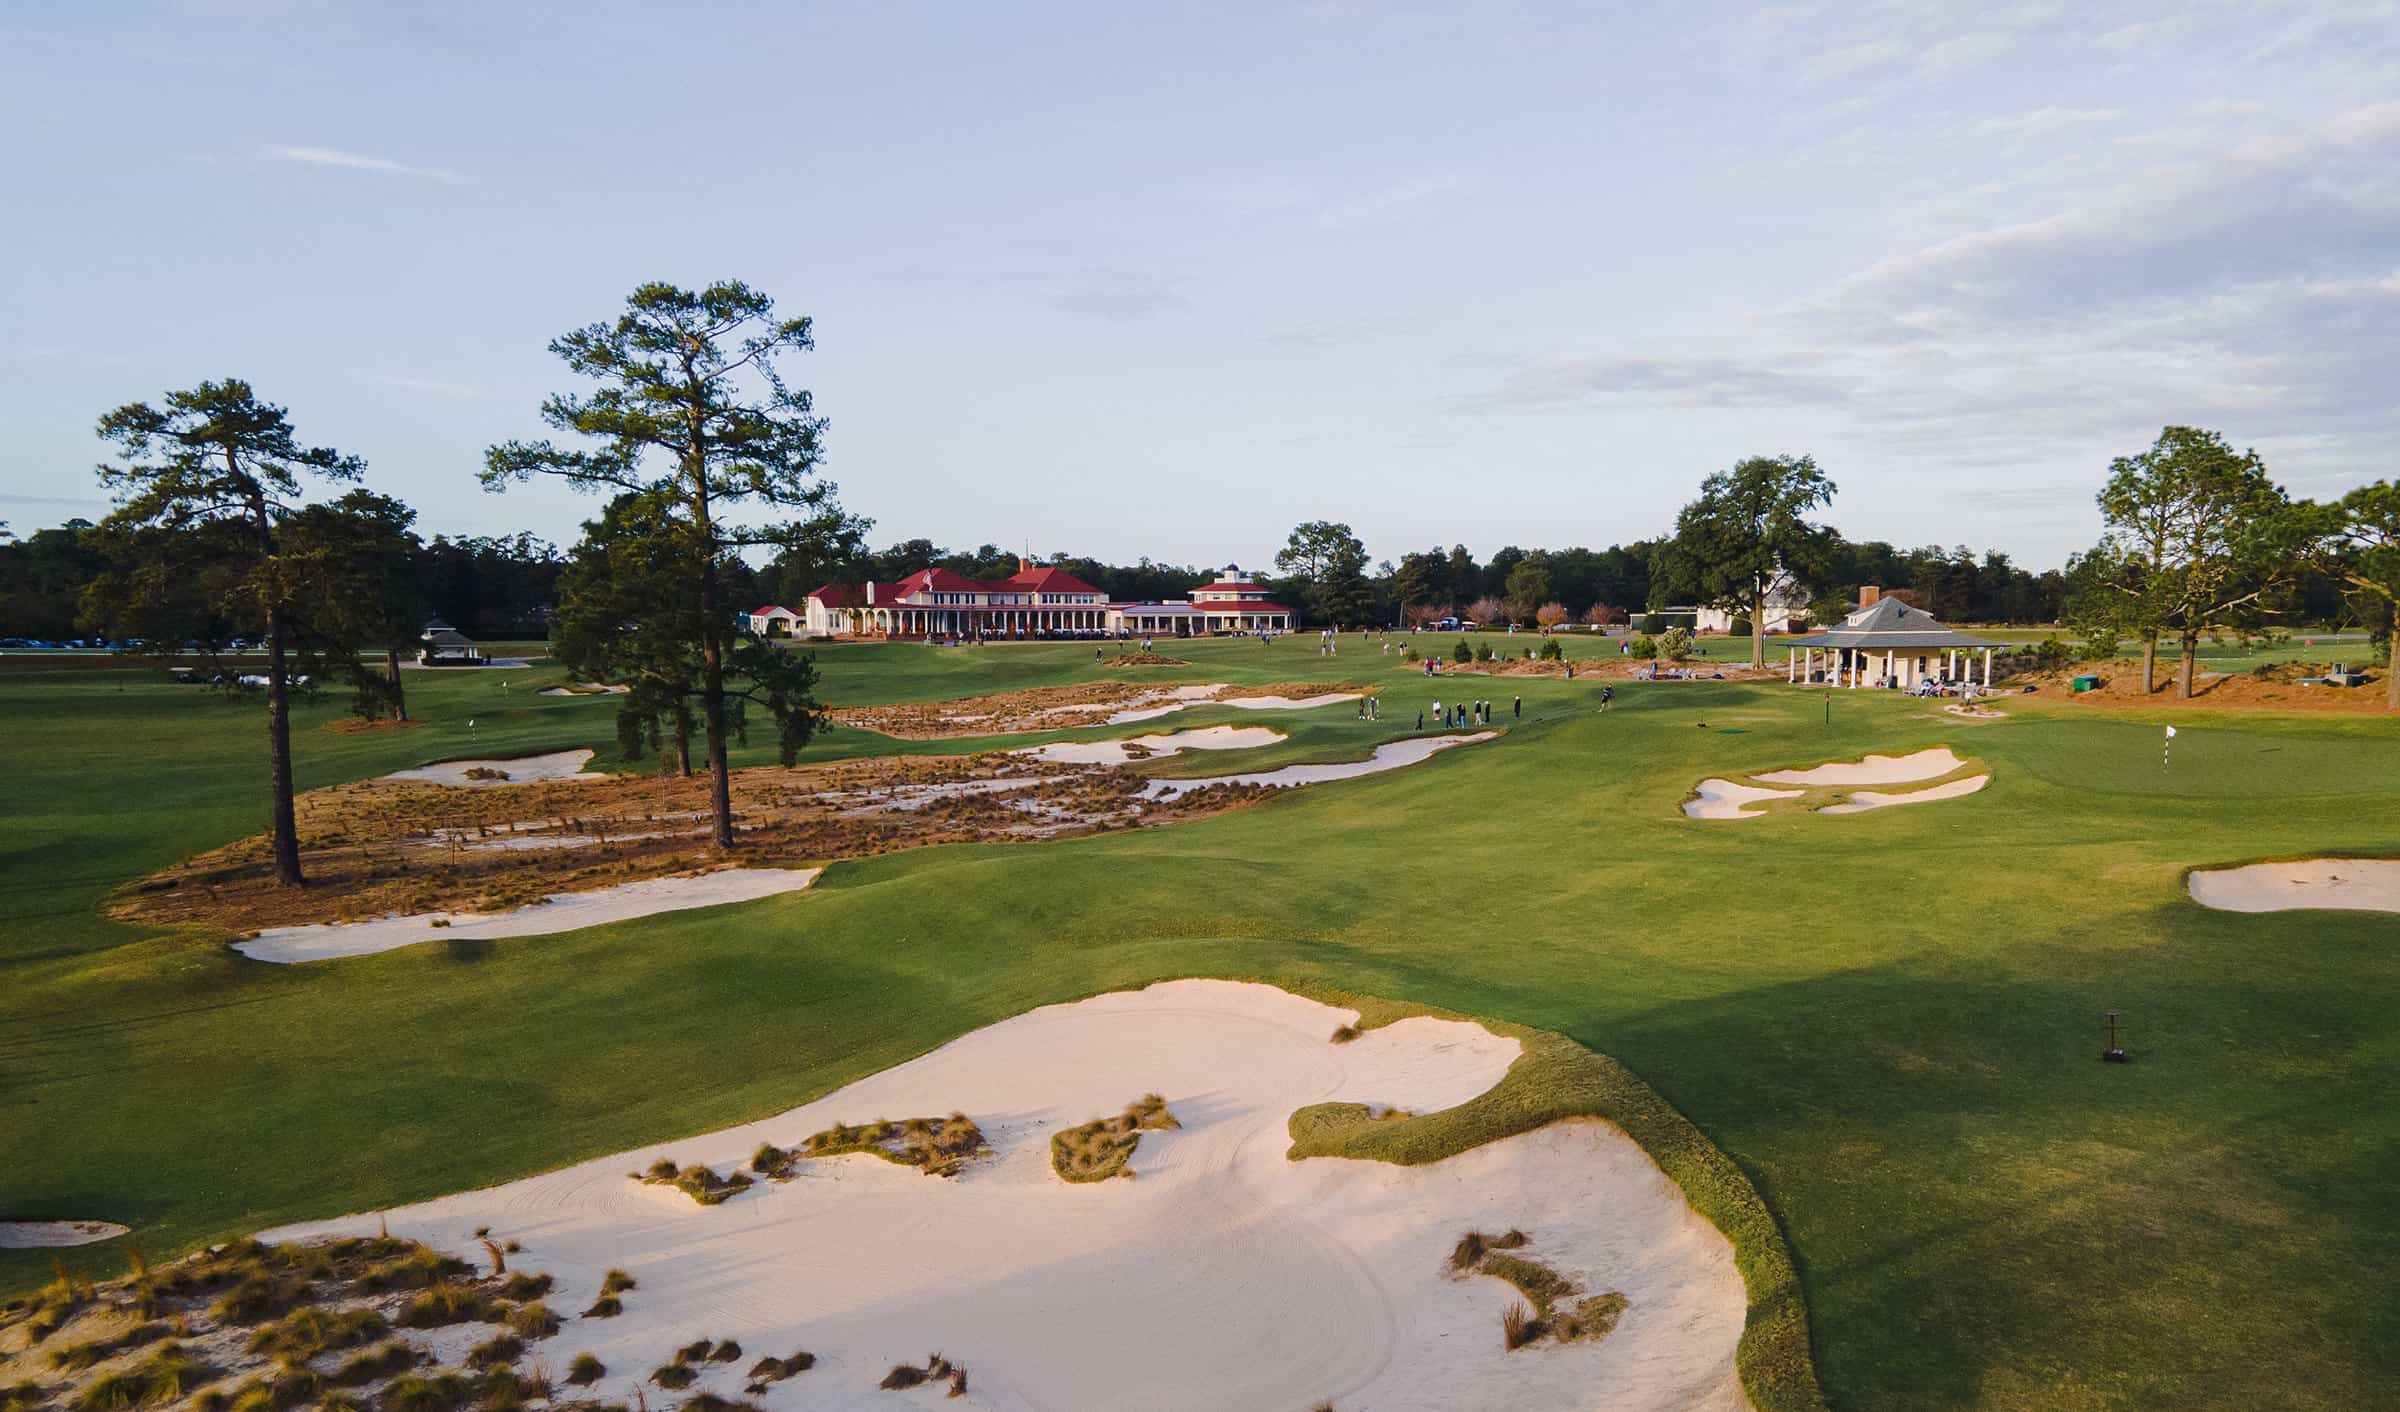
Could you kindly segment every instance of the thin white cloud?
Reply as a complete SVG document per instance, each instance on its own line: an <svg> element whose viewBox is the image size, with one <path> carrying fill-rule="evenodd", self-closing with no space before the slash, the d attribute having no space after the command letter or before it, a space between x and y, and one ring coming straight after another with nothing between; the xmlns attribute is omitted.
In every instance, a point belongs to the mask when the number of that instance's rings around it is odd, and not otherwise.
<svg viewBox="0 0 2400 1412"><path fill-rule="evenodd" d="M328 147L296 145L270 145L262 149L262 156L273 161L427 178L448 183L458 183L463 179L456 174L443 170L415 166L384 158Z"/></svg>
<svg viewBox="0 0 2400 1412"><path fill-rule="evenodd" d="M1844 46L1817 54L1799 65L1798 72L1804 80L1821 81L1845 77L1867 69L1891 63L1907 54L1906 46L1895 40L1883 39Z"/></svg>
<svg viewBox="0 0 2400 1412"><path fill-rule="evenodd" d="M1379 189L1354 199L1327 207L1318 214L1318 225L1332 229L1348 228L1370 223L1401 209L1462 187L1464 180L1456 175L1442 174L1424 177Z"/></svg>
<svg viewBox="0 0 2400 1412"><path fill-rule="evenodd" d="M2127 116L2122 109L2080 109L2055 106L2047 106L2039 109L1985 119L1976 125L1976 130L1986 135L2038 138L2054 137L2070 131L2116 122Z"/></svg>
<svg viewBox="0 0 2400 1412"><path fill-rule="evenodd" d="M1995 31L1982 31L1956 36L1930 45L1919 58L1920 65L1927 70L1943 71L1994 58L2014 48L2018 40L2012 35Z"/></svg>
<svg viewBox="0 0 2400 1412"><path fill-rule="evenodd" d="M382 375L374 379L378 384L400 390L428 394L463 400L478 398L482 395L481 389L468 385L435 379L398 375Z"/></svg>

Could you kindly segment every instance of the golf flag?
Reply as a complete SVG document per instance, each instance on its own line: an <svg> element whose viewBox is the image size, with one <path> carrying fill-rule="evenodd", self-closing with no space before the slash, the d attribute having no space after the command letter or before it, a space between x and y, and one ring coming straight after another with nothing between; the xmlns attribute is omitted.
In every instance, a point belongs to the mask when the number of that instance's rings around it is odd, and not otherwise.
<svg viewBox="0 0 2400 1412"><path fill-rule="evenodd" d="M2171 752L2171 743L2177 733L2176 728L2169 724L2165 729L2165 735L2162 744L2162 770L2168 767L2168 763Z"/></svg>

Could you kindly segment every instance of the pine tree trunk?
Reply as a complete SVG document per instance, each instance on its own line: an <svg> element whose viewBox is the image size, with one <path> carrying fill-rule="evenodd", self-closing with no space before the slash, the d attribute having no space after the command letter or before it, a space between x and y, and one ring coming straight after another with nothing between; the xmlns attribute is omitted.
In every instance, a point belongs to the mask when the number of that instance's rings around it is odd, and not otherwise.
<svg viewBox="0 0 2400 1412"><path fill-rule="evenodd" d="M674 713L673 740L676 771L679 777L689 778L691 771L690 749L692 734L692 723L688 705L678 703Z"/></svg>
<svg viewBox="0 0 2400 1412"><path fill-rule="evenodd" d="M2193 695L2196 658L2197 632L2187 631L2181 635L2178 692L2179 699L2190 700Z"/></svg>
<svg viewBox="0 0 2400 1412"><path fill-rule="evenodd" d="M2153 634L2143 637L2142 669L2145 697L2156 691L2155 677L2156 639Z"/></svg>
<svg viewBox="0 0 2400 1412"><path fill-rule="evenodd" d="M386 646L387 667L395 719L401 722L409 721L406 704L401 665L397 648Z"/></svg>
<svg viewBox="0 0 2400 1412"><path fill-rule="evenodd" d="M1766 600L1764 587L1762 583L1757 589L1752 600L1750 617L1751 637L1751 665L1754 670L1764 670L1765 660L1763 615Z"/></svg>
<svg viewBox="0 0 2400 1412"><path fill-rule="evenodd" d="M297 886L303 882L297 838L290 740L286 654L279 614L271 607L266 614L265 631L269 655L267 675L267 716L271 769L272 812L271 823L272 846L278 883Z"/></svg>
<svg viewBox="0 0 2400 1412"><path fill-rule="evenodd" d="M2387 709L2400 712L2400 604L2395 604L2388 625L2387 652Z"/></svg>

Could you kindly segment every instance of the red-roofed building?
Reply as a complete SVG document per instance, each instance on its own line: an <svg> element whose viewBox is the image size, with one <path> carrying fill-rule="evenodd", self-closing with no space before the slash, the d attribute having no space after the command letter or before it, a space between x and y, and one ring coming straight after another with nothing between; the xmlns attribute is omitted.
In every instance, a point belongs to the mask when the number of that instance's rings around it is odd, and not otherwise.
<svg viewBox="0 0 2400 1412"><path fill-rule="evenodd" d="M1061 568L1020 561L1018 572L1003 580L980 581L932 567L890 584L827 585L809 594L802 615L773 607L752 615L754 629L774 636L777 625L793 635L825 636L1030 638L1062 635L1187 636L1226 631L1290 631L1295 618L1289 609L1267 600L1258 584L1230 565L1213 584L1193 592L1193 603L1110 603L1102 591Z"/></svg>

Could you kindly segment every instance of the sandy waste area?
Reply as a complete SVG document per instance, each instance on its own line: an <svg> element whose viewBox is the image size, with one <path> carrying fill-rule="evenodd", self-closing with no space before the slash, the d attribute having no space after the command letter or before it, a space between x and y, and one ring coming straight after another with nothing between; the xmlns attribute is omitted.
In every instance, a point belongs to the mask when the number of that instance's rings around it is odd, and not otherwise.
<svg viewBox="0 0 2400 1412"><path fill-rule="evenodd" d="M731 869L696 875L651 878L583 892L553 894L541 902L493 914L450 912L396 915L361 921L265 929L231 948L253 959L286 964L378 953L425 941L460 942L554 934L648 915L738 902L805 889L815 881L822 869Z"/></svg>
<svg viewBox="0 0 2400 1412"><path fill-rule="evenodd" d="M437 784L451 787L478 788L517 784L606 779L605 774L584 774L583 767L596 753L588 748L521 757L455 760L391 773L385 779Z"/></svg>
<svg viewBox="0 0 2400 1412"><path fill-rule="evenodd" d="M838 708L831 713L838 723L909 739L986 736L1142 722L1202 704L1250 710L1303 709L1359 699L1362 689L1347 683L1284 683L1258 688L1217 683L1163 686L1117 681L1095 681L952 700Z"/></svg>
<svg viewBox="0 0 2400 1412"><path fill-rule="evenodd" d="M1266 727L1219 726L1101 741L1061 742L1028 748L1015 752L1058 763L1122 765L1136 759L1157 758L1191 750L1230 750L1256 748L1277 743L1288 738L1282 733Z"/></svg>
<svg viewBox="0 0 2400 1412"><path fill-rule="evenodd" d="M1735 1363L1746 1300L1731 1248L1632 1141L1600 1122L1563 1122L1416 1168L1341 1159L1286 1160L1288 1114L1319 1100L1352 1100L1429 1112L1464 1101L1499 1081L1519 1047L1472 1024L1410 1018L1337 1046L1327 1037L1356 1016L1261 985L1185 980L1038 1010L994 1025L775 1118L612 1155L533 1178L387 1212L391 1234L472 1251L476 1227L524 1244L510 1268L554 1275L553 1309L583 1309L613 1266L636 1278L618 1318L577 1318L533 1349L555 1370L590 1351L610 1370L588 1395L631 1404L640 1378L692 1340L738 1340L743 1354L678 1394L648 1393L657 1408L703 1393L744 1398L744 1365L763 1355L815 1354L815 1366L746 1396L773 1412L933 1404L1016 1409L1339 1409L1742 1409ZM992 1148L949 1179L860 1154L798 1160L790 1180L763 1179L715 1207L627 1176L662 1155L729 1173L765 1141L788 1147L834 1123L953 1112L972 1116ZM1590 1291L1625 1295L1622 1319L1604 1339L1504 1350L1499 1321L1519 1293L1494 1277L1452 1274L1444 1257L1466 1230L1528 1233L1525 1250ZM1067 1184L1050 1166L1051 1133L1119 1110L1148 1091L1163 1095L1181 1128L1143 1134L1130 1164L1139 1179ZM938 1352L972 1374L958 1404L935 1385L898 1393L875 1390L888 1369ZM379 1217L365 1214L267 1232L268 1239L375 1234ZM485 1332L469 1327L425 1340L447 1359Z"/></svg>
<svg viewBox="0 0 2400 1412"><path fill-rule="evenodd" d="M1379 744L1367 760L1319 764L1297 764L1272 770L1206 778L1158 780L1150 784L1145 797L1170 800L1194 791L1224 786L1286 788L1360 777L1419 763L1448 748L1478 743L1496 738L1499 732L1481 732L1467 735L1412 737Z"/></svg>
<svg viewBox="0 0 2400 1412"><path fill-rule="evenodd" d="M0 1220L0 1249L34 1249L71 1247L89 1244L126 1234L129 1227L110 1222L93 1220L63 1220L29 1221Z"/></svg>
<svg viewBox="0 0 2400 1412"><path fill-rule="evenodd" d="M2250 913L2305 909L2367 910L2400 912L2400 859L2321 858L2294 862L2253 864L2230 869L2196 870L2189 874L2188 889L2194 900L2211 908Z"/></svg>

